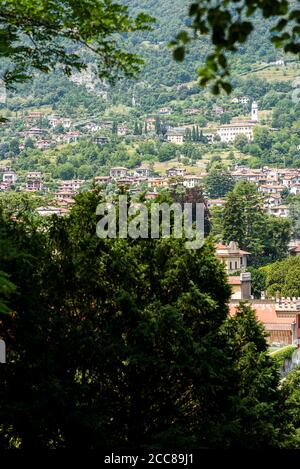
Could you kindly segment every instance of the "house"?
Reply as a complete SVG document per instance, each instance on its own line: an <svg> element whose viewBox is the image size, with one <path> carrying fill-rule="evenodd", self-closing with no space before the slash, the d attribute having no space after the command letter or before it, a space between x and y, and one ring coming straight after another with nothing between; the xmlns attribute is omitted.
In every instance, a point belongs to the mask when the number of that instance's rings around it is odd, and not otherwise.
<svg viewBox="0 0 300 469"><path fill-rule="evenodd" d="M50 124L52 128L56 128L57 126L61 125L66 129L70 129L72 125L72 119L70 118L64 118L59 116L55 114L53 114L48 117L48 119Z"/></svg>
<svg viewBox="0 0 300 469"><path fill-rule="evenodd" d="M247 266L247 259L250 253L239 248L238 243L231 241L228 245L218 244L216 247L216 255L219 260L223 262L228 275L229 275L235 272L240 271L244 272Z"/></svg>
<svg viewBox="0 0 300 469"><path fill-rule="evenodd" d="M168 182L166 178L160 177L156 177L158 178L149 178L148 181L148 187L153 188L159 188L166 187L168 186Z"/></svg>
<svg viewBox="0 0 300 469"><path fill-rule="evenodd" d="M291 185L290 190L290 194L295 195L296 195L300 194L300 184L298 183L294 183L296 184Z"/></svg>
<svg viewBox="0 0 300 469"><path fill-rule="evenodd" d="M70 118L61 118L60 122L62 126L66 129L70 129L72 125L72 119Z"/></svg>
<svg viewBox="0 0 300 469"><path fill-rule="evenodd" d="M124 136L128 134L129 132L129 130L127 126L125 125L118 125L117 134L119 136Z"/></svg>
<svg viewBox="0 0 300 469"><path fill-rule="evenodd" d="M199 176L191 175L185 175L184 177L183 186L187 188L193 188L201 185L202 181L203 181L203 177Z"/></svg>
<svg viewBox="0 0 300 469"><path fill-rule="evenodd" d="M54 142L50 141L52 140L41 139L36 142L36 148L44 150L49 149Z"/></svg>
<svg viewBox="0 0 300 469"><path fill-rule="evenodd" d="M280 217L287 218L289 215L289 206L287 205L276 205L278 206L269 207L268 210L268 214L278 217Z"/></svg>
<svg viewBox="0 0 300 469"><path fill-rule="evenodd" d="M75 194L73 191L69 190L67 190L59 189L58 191L54 193L54 198L55 196L56 203L60 201L63 201L67 199L72 199Z"/></svg>
<svg viewBox="0 0 300 469"><path fill-rule="evenodd" d="M145 199L148 200L155 200L158 196L159 194L156 192L147 192L145 195Z"/></svg>
<svg viewBox="0 0 300 469"><path fill-rule="evenodd" d="M34 192L35 191L39 191L43 189L43 180L42 173L40 172L28 172L26 178L26 190Z"/></svg>
<svg viewBox="0 0 300 469"><path fill-rule="evenodd" d="M112 167L110 171L110 177L116 179L127 177L128 171L128 169L124 167Z"/></svg>
<svg viewBox="0 0 300 469"><path fill-rule="evenodd" d="M231 102L233 104L244 104L242 105L248 104L250 100L249 97L245 96L238 98L237 97L232 99Z"/></svg>
<svg viewBox="0 0 300 469"><path fill-rule="evenodd" d="M16 183L17 179L17 175L15 171L12 169L8 168L4 170L2 174L2 181L10 186L11 185Z"/></svg>
<svg viewBox="0 0 300 469"><path fill-rule="evenodd" d="M39 138L43 137L46 133L47 132L43 129L37 128L32 128L25 132L25 136L30 137L31 139L31 137L35 138Z"/></svg>
<svg viewBox="0 0 300 469"><path fill-rule="evenodd" d="M109 142L109 138L105 136L98 136L96 137L95 137L94 141L96 144L101 146L107 144Z"/></svg>
<svg viewBox="0 0 300 469"><path fill-rule="evenodd" d="M208 199L207 203L208 207L208 208L212 208L217 206L218 207L223 207L225 204L225 200L223 199Z"/></svg>
<svg viewBox="0 0 300 469"><path fill-rule="evenodd" d="M278 184L277 185L271 184L261 184L258 188L258 192L264 194L269 194L271 195L278 194L280 195L283 189L283 186Z"/></svg>
<svg viewBox="0 0 300 469"><path fill-rule="evenodd" d="M220 137L221 141L226 143L234 141L238 135L245 135L249 142L253 141L254 136L253 132L254 128L258 121L258 104L254 101L251 108L251 120L247 121L239 121L230 124L222 125L218 128L217 132Z"/></svg>
<svg viewBox="0 0 300 469"><path fill-rule="evenodd" d="M211 132L207 132L203 131L203 138L204 136L207 140L208 145L209 144L213 144L215 140L216 134L216 133Z"/></svg>
<svg viewBox="0 0 300 469"><path fill-rule="evenodd" d="M201 110L197 108L189 108L184 110L184 114L189 115L195 115L201 113Z"/></svg>
<svg viewBox="0 0 300 469"><path fill-rule="evenodd" d="M151 170L148 168L142 167L144 168L137 168L135 171L135 175L140 176L146 178L148 178L150 176Z"/></svg>
<svg viewBox="0 0 300 469"><path fill-rule="evenodd" d="M111 176L96 176L94 179L96 183L105 185L111 182L112 180Z"/></svg>
<svg viewBox="0 0 300 469"><path fill-rule="evenodd" d="M119 177L121 178L117 178L117 184L119 187L124 186L130 186L133 182L131 178L129 177Z"/></svg>
<svg viewBox="0 0 300 469"><path fill-rule="evenodd" d="M31 113L30 111L26 117L27 120L38 120L43 118L44 117L44 113L40 111L31 111Z"/></svg>
<svg viewBox="0 0 300 469"><path fill-rule="evenodd" d="M239 103L244 104L248 104L250 100L249 97L245 96L244 96L239 99Z"/></svg>
<svg viewBox="0 0 300 469"><path fill-rule="evenodd" d="M172 109L169 107L162 107L164 108L160 108L158 111L159 114L164 115L170 115L172 113Z"/></svg>
<svg viewBox="0 0 300 469"><path fill-rule="evenodd" d="M53 114L49 116L48 117L49 124L51 125L52 129L53 128L57 127L60 123L60 116L56 115L58 114Z"/></svg>
<svg viewBox="0 0 300 469"><path fill-rule="evenodd" d="M228 143L234 141L237 136L240 135L245 135L247 138L249 142L253 141L254 136L253 131L254 124L249 122L250 123L244 122L238 122L234 124L226 124L222 125L218 128L217 133L219 136L222 142Z"/></svg>
<svg viewBox="0 0 300 469"><path fill-rule="evenodd" d="M184 177L186 173L186 169L184 168L170 168L166 170L167 177Z"/></svg>
<svg viewBox="0 0 300 469"><path fill-rule="evenodd" d="M62 215L62 209L58 207L52 206L41 206L36 209L36 211L39 215L44 217L47 216L57 215L60 216Z"/></svg>
<svg viewBox="0 0 300 469"><path fill-rule="evenodd" d="M277 206L282 205L282 196L279 194L274 194L267 196L264 200L264 206L266 209Z"/></svg>
<svg viewBox="0 0 300 469"><path fill-rule="evenodd" d="M183 144L185 139L186 131L184 128L174 128L168 130L166 136L167 141L171 143L181 145Z"/></svg>
<svg viewBox="0 0 300 469"><path fill-rule="evenodd" d="M212 110L213 113L217 115L223 114L224 112L224 108L218 106L214 106Z"/></svg>
<svg viewBox="0 0 300 469"><path fill-rule="evenodd" d="M76 143L83 135L78 131L72 131L67 133L63 135L62 136L62 140L68 144L73 142Z"/></svg>
<svg viewBox="0 0 300 469"><path fill-rule="evenodd" d="M59 190L64 192L68 192L70 194L75 194L81 187L84 182L84 180L77 179L73 179L71 180L65 180L60 182L59 186Z"/></svg>
<svg viewBox="0 0 300 469"><path fill-rule="evenodd" d="M154 132L156 129L156 119L151 117L149 117L144 120L144 128L147 128L147 132Z"/></svg>
<svg viewBox="0 0 300 469"><path fill-rule="evenodd" d="M296 256L300 255L300 244L299 244L295 246L294 246L289 249L289 252L291 256Z"/></svg>
<svg viewBox="0 0 300 469"><path fill-rule="evenodd" d="M96 132L100 130L101 128L101 126L100 125L95 123L96 122L89 122L85 124L83 128L87 131L90 132Z"/></svg>
<svg viewBox="0 0 300 469"><path fill-rule="evenodd" d="M270 345L274 344L289 345L295 344L299 347L300 341L300 298L275 298L271 299L249 300L248 302L254 311L258 321L260 321L263 325L267 334L267 340ZM232 299L229 305L231 317L235 315L239 302L237 299Z"/></svg>
<svg viewBox="0 0 300 469"><path fill-rule="evenodd" d="M10 189L10 184L8 183L0 182L0 191L5 191Z"/></svg>

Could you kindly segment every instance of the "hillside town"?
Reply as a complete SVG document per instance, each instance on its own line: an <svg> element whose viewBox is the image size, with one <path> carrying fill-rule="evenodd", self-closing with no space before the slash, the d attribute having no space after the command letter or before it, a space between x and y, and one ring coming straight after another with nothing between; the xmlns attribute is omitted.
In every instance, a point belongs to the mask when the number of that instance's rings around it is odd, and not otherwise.
<svg viewBox="0 0 300 469"><path fill-rule="evenodd" d="M39 450L99 451L99 463L133 466L144 464L199 466L220 453L223 465L241 450L300 449L300 12L296 1L259 1L107 0L1 1L0 79L0 451L11 449L35 453Z"/></svg>
<svg viewBox="0 0 300 469"><path fill-rule="evenodd" d="M186 168L182 165L167 170L164 176L154 177L148 167L141 167L135 170L130 170L125 167L112 167L108 176L96 176L90 181L74 179L70 180L57 181L57 191L53 192L53 205L61 206L67 209L73 202L73 198L86 183L95 182L105 187L114 184L119 187L125 186L134 194L145 192L147 198L154 198L158 196L161 189L181 185L186 188L202 187L207 173L202 171L195 174L187 174ZM246 167L238 167L230 173L234 181L244 180L256 184L266 213L279 217L289 217L289 206L284 203L283 191L287 190L291 195L300 195L300 169L288 169L272 168L250 169ZM43 180L43 174L39 172L29 172L19 181L17 173L11 167L1 167L0 172L1 181L0 190L9 191L12 187L19 192L41 192L47 194L49 189ZM208 199L208 206L222 206L226 200L223 199Z"/></svg>

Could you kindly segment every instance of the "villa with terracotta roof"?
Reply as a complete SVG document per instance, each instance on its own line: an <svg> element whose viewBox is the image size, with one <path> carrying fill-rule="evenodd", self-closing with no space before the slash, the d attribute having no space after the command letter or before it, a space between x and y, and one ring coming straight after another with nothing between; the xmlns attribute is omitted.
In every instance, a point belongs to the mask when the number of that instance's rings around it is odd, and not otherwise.
<svg viewBox="0 0 300 469"><path fill-rule="evenodd" d="M232 274L238 271L245 271L247 264L247 258L250 254L250 253L239 248L238 243L231 241L228 246L222 244L218 244L216 248L216 254L219 259L224 263L228 275Z"/></svg>
<svg viewBox="0 0 300 469"><path fill-rule="evenodd" d="M300 255L300 244L298 245L293 247L289 249L289 252L291 256L296 256Z"/></svg>
<svg viewBox="0 0 300 469"><path fill-rule="evenodd" d="M299 346L300 342L300 298L278 298L277 300L273 299L251 300L248 301L255 312L257 318L263 325L268 335L267 340L270 345L273 343L279 343L283 345L295 344ZM229 311L231 316L235 315L239 304L239 300L232 299L229 306Z"/></svg>

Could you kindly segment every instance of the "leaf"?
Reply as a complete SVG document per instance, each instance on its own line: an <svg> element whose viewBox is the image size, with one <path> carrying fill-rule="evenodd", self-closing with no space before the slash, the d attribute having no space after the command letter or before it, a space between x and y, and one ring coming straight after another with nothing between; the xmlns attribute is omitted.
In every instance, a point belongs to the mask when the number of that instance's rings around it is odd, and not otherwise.
<svg viewBox="0 0 300 469"><path fill-rule="evenodd" d="M185 55L185 51L184 47L177 47L173 52L173 56L175 60L180 62L184 60Z"/></svg>
<svg viewBox="0 0 300 469"><path fill-rule="evenodd" d="M222 87L227 94L230 94L232 91L232 85L230 83L222 81L221 84Z"/></svg>

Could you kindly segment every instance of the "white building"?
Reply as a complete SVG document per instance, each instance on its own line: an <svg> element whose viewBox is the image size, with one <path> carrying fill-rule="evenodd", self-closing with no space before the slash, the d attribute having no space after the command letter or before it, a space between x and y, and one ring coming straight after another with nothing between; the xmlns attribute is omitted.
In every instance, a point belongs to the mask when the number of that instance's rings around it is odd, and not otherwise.
<svg viewBox="0 0 300 469"><path fill-rule="evenodd" d="M3 172L2 180L4 183L13 184L17 181L17 175L15 171L11 169L9 169Z"/></svg>
<svg viewBox="0 0 300 469"><path fill-rule="evenodd" d="M167 131L167 141L171 143L181 145L184 143L185 137L185 129L181 128L174 128Z"/></svg>
<svg viewBox="0 0 300 469"><path fill-rule="evenodd" d="M278 206L269 207L268 210L268 214L278 217L280 217L285 218L289 216L289 206L287 205L276 205Z"/></svg>
<svg viewBox="0 0 300 469"><path fill-rule="evenodd" d="M128 169L124 167L113 167L112 169L111 167L110 174L111 178L121 178L126 177L128 173Z"/></svg>
<svg viewBox="0 0 300 469"><path fill-rule="evenodd" d="M221 141L226 143L234 141L237 136L240 135L245 135L248 139L249 142L253 141L254 136L253 133L253 127L254 127L253 123L240 122L240 123L221 125L216 133L220 136Z"/></svg>
<svg viewBox="0 0 300 469"><path fill-rule="evenodd" d="M56 128L58 125L62 125L64 128L69 129L71 128L72 124L72 119L70 118L64 118L59 116L55 114L53 114L48 117L48 119L50 124L52 128Z"/></svg>
<svg viewBox="0 0 300 469"><path fill-rule="evenodd" d="M184 168L168 168L166 172L168 177L184 177L186 173L186 169Z"/></svg>
<svg viewBox="0 0 300 469"><path fill-rule="evenodd" d="M158 112L159 114L166 115L171 115L172 113L172 109L168 107L162 107L164 108L160 108Z"/></svg>
<svg viewBox="0 0 300 469"><path fill-rule="evenodd" d="M203 179L201 176L187 175L185 176L184 177L183 186L187 188L193 188L199 186L200 186L203 181Z"/></svg>
<svg viewBox="0 0 300 469"><path fill-rule="evenodd" d="M258 106L256 102L257 101L253 101L251 109L251 116L252 122L258 122Z"/></svg>
<svg viewBox="0 0 300 469"><path fill-rule="evenodd" d="M254 128L258 121L258 106L255 100L252 104L251 113L251 121L242 121L234 123L224 125L220 126L217 132L220 137L221 141L226 143L234 141L238 135L245 135L249 142L253 141L254 136L253 132Z"/></svg>

